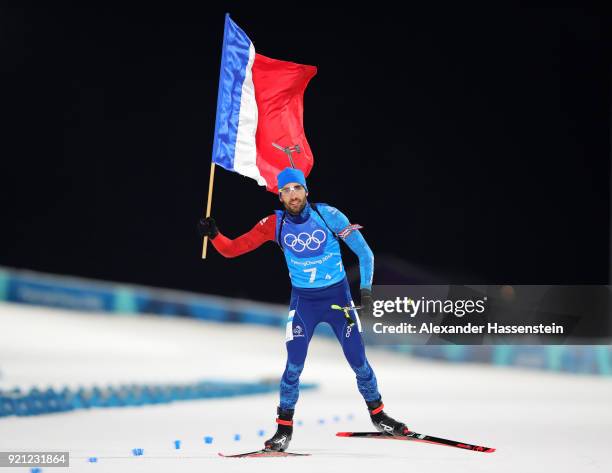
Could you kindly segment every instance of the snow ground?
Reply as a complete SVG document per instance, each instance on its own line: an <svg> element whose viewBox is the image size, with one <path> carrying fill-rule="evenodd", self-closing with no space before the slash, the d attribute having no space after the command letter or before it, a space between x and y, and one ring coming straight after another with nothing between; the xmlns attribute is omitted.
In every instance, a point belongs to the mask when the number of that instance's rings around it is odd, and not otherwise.
<svg viewBox="0 0 612 473"><path fill-rule="evenodd" d="M420 360L370 347L367 354L377 375L387 412L418 432L498 448L496 453L485 454L421 443L338 438L334 432L371 430L365 407L356 388L354 377L336 341L315 335L301 380L320 384L320 389L302 392L295 416L304 424L295 428L291 451L312 453L311 457L285 458L224 459L216 454L257 450L273 429L278 394L183 402L135 408L98 409L23 418L0 418L0 451L70 450L72 472L286 472L337 471L494 472L611 472L612 466L609 450L612 440L612 379L607 378ZM254 380L279 377L285 365L284 330L249 325L205 323L189 319L80 313L37 307L0 304L0 389L42 387L83 386L130 383L194 382L203 379ZM132 448L144 448L144 457L132 457ZM204 444L203 436L214 436L213 444ZM183 441L180 451L173 448L176 439ZM87 463L89 456L98 456L98 463ZM2 471L27 471L23 468L8 468ZM259 429L266 430L266 438L258 435ZM43 472L65 470L44 468Z"/></svg>

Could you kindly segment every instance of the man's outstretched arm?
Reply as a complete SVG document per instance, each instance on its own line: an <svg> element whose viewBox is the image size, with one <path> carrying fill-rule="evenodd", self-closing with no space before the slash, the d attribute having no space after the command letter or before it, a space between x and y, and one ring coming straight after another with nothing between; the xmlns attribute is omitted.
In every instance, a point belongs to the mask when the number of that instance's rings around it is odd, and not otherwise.
<svg viewBox="0 0 612 473"><path fill-rule="evenodd" d="M229 258L236 257L248 252L252 251L260 246L265 242L275 239L276 220L276 216L273 214L261 220L248 232L234 239L229 239L218 230L215 220L211 217L205 219L201 219L198 224L198 230L201 237L208 236L216 250L225 257Z"/></svg>

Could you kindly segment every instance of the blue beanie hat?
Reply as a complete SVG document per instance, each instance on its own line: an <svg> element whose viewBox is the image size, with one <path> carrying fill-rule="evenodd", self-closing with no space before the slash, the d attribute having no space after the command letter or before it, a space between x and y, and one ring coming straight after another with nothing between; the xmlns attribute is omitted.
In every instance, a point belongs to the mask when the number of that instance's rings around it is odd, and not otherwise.
<svg viewBox="0 0 612 473"><path fill-rule="evenodd" d="M294 182L301 184L305 188L307 192L308 190L306 183L305 177L302 171L298 169L288 167L279 173L277 177L278 185L279 190L284 187L287 183Z"/></svg>

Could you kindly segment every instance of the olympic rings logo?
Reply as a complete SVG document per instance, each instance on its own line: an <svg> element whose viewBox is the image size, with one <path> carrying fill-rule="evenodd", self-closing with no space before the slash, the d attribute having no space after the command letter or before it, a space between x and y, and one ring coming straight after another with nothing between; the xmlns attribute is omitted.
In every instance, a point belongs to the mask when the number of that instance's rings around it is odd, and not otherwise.
<svg viewBox="0 0 612 473"><path fill-rule="evenodd" d="M293 234L289 233L284 236L284 243L294 251L299 253L307 249L314 251L319 249L322 243L324 243L326 239L326 234L322 229L317 229L311 234L304 232L299 233L297 236Z"/></svg>

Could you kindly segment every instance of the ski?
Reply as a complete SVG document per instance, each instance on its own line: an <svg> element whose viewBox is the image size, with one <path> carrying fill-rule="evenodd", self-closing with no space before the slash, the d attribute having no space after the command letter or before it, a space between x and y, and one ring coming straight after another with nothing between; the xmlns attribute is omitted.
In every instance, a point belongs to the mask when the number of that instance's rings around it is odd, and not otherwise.
<svg viewBox="0 0 612 473"><path fill-rule="evenodd" d="M310 456L310 454L287 452L282 452L263 449L255 451L244 453L228 455L222 453L218 453L219 456L226 458L246 458L269 457L278 457L301 456Z"/></svg>
<svg viewBox="0 0 612 473"><path fill-rule="evenodd" d="M495 448L480 446L427 435L417 433L412 431L404 435L398 435L394 436L379 432L338 432L335 436L344 437L371 438L380 439L415 441L447 446L480 452L491 453L495 451Z"/></svg>

